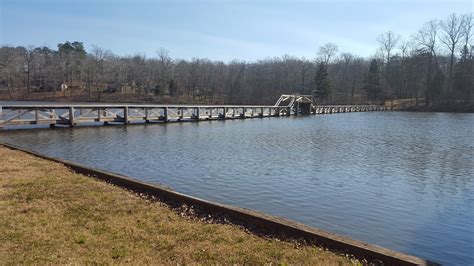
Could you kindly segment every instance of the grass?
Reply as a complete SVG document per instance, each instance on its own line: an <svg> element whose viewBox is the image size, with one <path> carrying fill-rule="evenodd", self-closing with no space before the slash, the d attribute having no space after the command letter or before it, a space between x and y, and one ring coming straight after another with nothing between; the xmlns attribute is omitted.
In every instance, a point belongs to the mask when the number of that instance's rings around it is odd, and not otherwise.
<svg viewBox="0 0 474 266"><path fill-rule="evenodd" d="M52 162L0 146L0 264L42 264L91 263L178 264L209 264L213 263L238 264L300 264L323 265L353 265L359 262L314 246L303 246L275 239L260 237L245 231L235 225L206 223L196 219L182 217L167 206L159 202L148 200L118 187L75 173L61 164Z"/></svg>

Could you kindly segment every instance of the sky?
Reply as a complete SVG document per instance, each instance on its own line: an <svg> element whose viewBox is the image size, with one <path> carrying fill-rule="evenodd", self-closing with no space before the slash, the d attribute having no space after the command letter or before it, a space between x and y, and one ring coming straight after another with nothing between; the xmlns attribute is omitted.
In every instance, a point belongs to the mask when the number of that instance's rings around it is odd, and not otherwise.
<svg viewBox="0 0 474 266"><path fill-rule="evenodd" d="M167 49L172 57L185 59L198 58L205 58L227 62L236 59L242 61L252 61L286 55L309 58L315 58L319 46L329 42L337 44L340 52L348 52L367 57L372 56L378 47L377 38L381 33L391 30L407 39L431 19L444 19L451 13L473 13L474 0L452 1L423 0L385 1L381 0L337 1L324 0L316 1L271 1L257 0L236 1L216 0L210 1L190 0L164 1L138 0L134 1L116 0L84 0L80 1L38 0L0 0L0 45L23 46L46 46L56 49L58 44L67 41L82 41L87 51L94 45L110 50L120 56L140 54L150 57L156 57L157 52L161 47Z"/></svg>

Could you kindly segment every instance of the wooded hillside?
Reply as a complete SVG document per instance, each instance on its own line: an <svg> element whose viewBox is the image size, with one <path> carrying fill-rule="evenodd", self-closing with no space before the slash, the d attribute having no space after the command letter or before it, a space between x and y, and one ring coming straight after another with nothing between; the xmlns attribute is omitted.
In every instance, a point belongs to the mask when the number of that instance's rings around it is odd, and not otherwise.
<svg viewBox="0 0 474 266"><path fill-rule="evenodd" d="M352 53L339 51L336 44L328 43L318 48L314 59L300 58L287 55L252 62L238 61L224 62L198 58L187 60L172 58L166 49L159 48L155 57L147 58L143 55L125 56L114 55L111 51L95 46L87 52L83 43L78 41L59 43L55 49L44 47L13 47L5 45L0 48L0 98L20 100L27 99L59 99L101 101L139 101L232 104L273 104L280 95L289 93L314 94L323 103L353 103L378 102L382 100L413 98L428 105L442 103L469 102L472 97L474 70L472 31L473 21L472 14L453 14L443 20L433 20L426 23L417 33L403 38L390 30L375 38L380 47L372 58L364 58ZM61 92L61 84L67 85L68 89Z"/></svg>

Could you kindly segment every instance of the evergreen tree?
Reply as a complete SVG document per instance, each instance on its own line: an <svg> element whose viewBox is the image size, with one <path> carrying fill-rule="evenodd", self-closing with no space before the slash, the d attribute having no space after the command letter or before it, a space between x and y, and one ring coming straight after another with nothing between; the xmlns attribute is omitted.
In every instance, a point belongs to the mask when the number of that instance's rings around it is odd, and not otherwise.
<svg viewBox="0 0 474 266"><path fill-rule="evenodd" d="M66 41L65 43L59 43L57 46L59 55L61 60L64 79L63 81L69 82L69 85L72 87L73 80L77 77L77 79L80 79L81 72L83 69L83 62L87 54L84 47L82 42L75 41L73 42Z"/></svg>
<svg viewBox="0 0 474 266"><path fill-rule="evenodd" d="M315 78L316 90L312 93L317 97L323 99L327 99L327 98L331 93L332 89L332 85L330 80L329 79L328 75L327 66L324 62L320 62L318 66L317 72Z"/></svg>
<svg viewBox="0 0 474 266"><path fill-rule="evenodd" d="M441 95L443 87L443 85L445 81L445 76L441 69L438 68L438 69L433 79L432 83L431 90L429 93L433 103L436 102L437 98Z"/></svg>
<svg viewBox="0 0 474 266"><path fill-rule="evenodd" d="M177 90L178 88L176 82L172 78L169 82L169 92L171 96L177 95Z"/></svg>
<svg viewBox="0 0 474 266"><path fill-rule="evenodd" d="M364 87L362 88L366 93L368 100L379 100L381 96L382 88L380 82L380 76L379 67L378 63L376 59L372 59L370 64L368 73L366 77Z"/></svg>
<svg viewBox="0 0 474 266"><path fill-rule="evenodd" d="M474 72L473 61L472 55L469 54L469 49L465 45L462 51L460 61L456 64L454 76L454 88L456 95L462 97L464 101L468 102L470 101L472 88L474 84L473 80L474 78Z"/></svg>

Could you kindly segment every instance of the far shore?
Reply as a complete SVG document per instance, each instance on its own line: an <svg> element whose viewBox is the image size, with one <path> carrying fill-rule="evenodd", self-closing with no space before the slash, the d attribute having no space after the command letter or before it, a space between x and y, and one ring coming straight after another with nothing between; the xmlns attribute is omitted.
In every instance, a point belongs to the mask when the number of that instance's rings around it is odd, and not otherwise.
<svg viewBox="0 0 474 266"><path fill-rule="evenodd" d="M0 94L0 102L24 102L28 103L41 102L74 103L90 104L95 103L105 103L115 104L119 103L142 104L181 104L204 105L223 105L224 103L217 99L198 98L178 96L153 96L130 94L111 94L103 93L102 96L94 95L90 100L84 92L79 93L75 95L68 95L64 96L61 92L39 92L30 94L30 96L20 95L16 95L12 98L5 94ZM444 103L429 105L422 103L414 106L412 102L408 102L405 107L399 105L399 100L394 100L393 110L398 111L425 112L467 113L474 113L474 103ZM273 105L275 102L263 101L255 105ZM388 108L392 108L390 100L386 100L384 106ZM357 102L356 104L367 104L364 102ZM248 103L239 103L245 105L251 105ZM349 104L347 103L333 103L336 104Z"/></svg>
<svg viewBox="0 0 474 266"><path fill-rule="evenodd" d="M474 113L474 103L453 103L451 104L442 104L430 105L428 106L422 105L410 107L404 109L405 111L424 112L439 112L460 113Z"/></svg>

